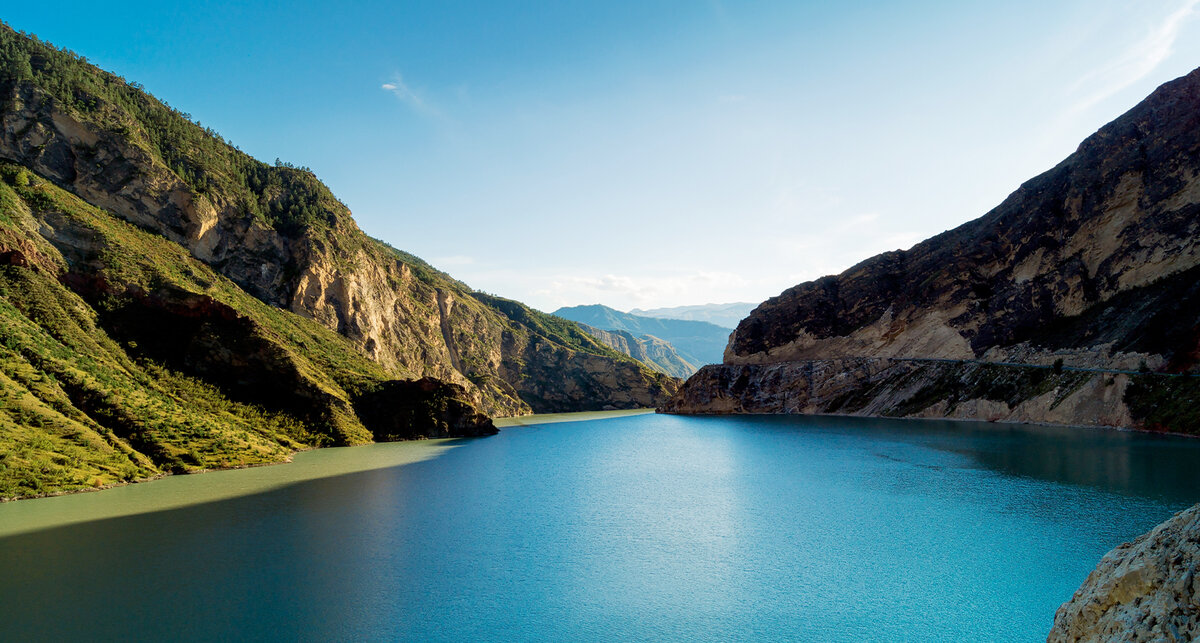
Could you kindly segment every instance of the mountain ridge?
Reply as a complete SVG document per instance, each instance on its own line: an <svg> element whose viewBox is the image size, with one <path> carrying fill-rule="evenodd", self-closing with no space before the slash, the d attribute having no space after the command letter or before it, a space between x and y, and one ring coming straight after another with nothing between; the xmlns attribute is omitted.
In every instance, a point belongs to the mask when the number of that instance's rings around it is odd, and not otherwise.
<svg viewBox="0 0 1200 643"><path fill-rule="evenodd" d="M1083 141L1068 159L1026 182L991 212L904 250L870 257L840 274L800 284L760 304L733 332L721 366L707 367L691 378L665 408L679 412L828 412L1131 426L1193 432L1200 409L1188 393L1171 402L1170 419L1139 402L1151 391L1190 391L1192 377L1170 382L1148 373L1097 375L1086 382L1069 382L1060 374L1033 387L976 387L977 361L1112 370L1189 372L1197 366L1200 312L1192 276L1200 260L1200 74L1200 69L1162 86L1136 106ZM1017 382L1025 377L1019 367L998 367L993 376ZM1063 392L1076 396L1071 413L1060 413ZM910 358L945 360L941 363L905 362ZM884 367L858 368L863 359ZM1112 412L1092 414L1099 404Z"/></svg>
<svg viewBox="0 0 1200 643"><path fill-rule="evenodd" d="M721 304L713 304L691 305L650 309L633 309L627 312L636 316L697 321L705 321L731 330L758 305L751 302L732 302Z"/></svg>
<svg viewBox="0 0 1200 643"><path fill-rule="evenodd" d="M606 345L643 363L651 369L674 377L685 378L696 372L698 367L684 359L669 342L651 335L636 336L626 330L604 330L576 322L586 332Z"/></svg>
<svg viewBox="0 0 1200 643"><path fill-rule="evenodd" d="M600 304L558 308L552 315L604 330L617 331L627 331L635 335L649 335L668 341L684 360L692 364L702 365L719 361L729 336L728 330L707 322L700 321L665 319L642 317L622 312Z"/></svg>
<svg viewBox="0 0 1200 643"><path fill-rule="evenodd" d="M124 79L96 68L68 50L56 48L0 24L0 149L4 190L0 194L0 257L5 279L1 310L11 331L0 364L0 384L12 401L0 421L0 497L16 497L105 485L181 471L279 461L298 448L410 437L484 434L495 430L485 415L657 406L679 383L593 340L576 325L504 299L481 294L414 257L364 235L342 203L307 168L260 163ZM384 420L389 404L420 420L405 427ZM275 418L256 430L245 418ZM63 356L86 366L80 373Z"/></svg>

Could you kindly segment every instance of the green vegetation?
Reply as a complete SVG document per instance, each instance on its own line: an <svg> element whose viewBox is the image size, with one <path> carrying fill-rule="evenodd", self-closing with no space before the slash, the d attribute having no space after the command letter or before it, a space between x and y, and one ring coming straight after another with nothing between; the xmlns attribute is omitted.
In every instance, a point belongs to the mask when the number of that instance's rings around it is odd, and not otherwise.
<svg viewBox="0 0 1200 643"><path fill-rule="evenodd" d="M191 257L179 246L102 212L17 166L0 165L0 248L26 248L25 265L0 265L0 482L0 498L100 486L173 472L281 461L299 447L366 442L371 438L350 409L354 395L390 377L380 366L366 359L344 338L315 323L262 303ZM188 295L238 311L254 346L265 347L292 387L307 388L318 401L307 408L272 408L271 400L255 400L185 371L205 372L201 363L158 359L134 340L119 341L111 321L139 299L139 293L167 293L176 298ZM26 234L38 217L53 216L56 227L90 241L72 260L90 265L95 282L109 287L86 298L65 286L67 260L48 242ZM227 335L213 341L232 341Z"/></svg>
<svg viewBox="0 0 1200 643"><path fill-rule="evenodd" d="M271 167L229 145L218 133L191 120L191 115L172 108L143 91L142 86L95 67L84 58L64 48L58 48L0 23L0 87L14 87L23 82L31 82L86 124L126 138L158 159L200 195L215 194L231 200L243 211L288 234L330 227L349 215L344 205L307 169L280 162ZM37 100L36 95L23 98Z"/></svg>
<svg viewBox="0 0 1200 643"><path fill-rule="evenodd" d="M620 360L628 360L626 356L604 345L585 332L574 322L534 310L519 302L475 291L472 296L500 312L509 319L541 336L574 350L590 354L598 355Z"/></svg>
<svg viewBox="0 0 1200 643"><path fill-rule="evenodd" d="M283 162L261 163L228 144L220 136L142 91L141 86L91 66L85 59L0 25L0 115L17 129L1 142L0 191L0 341L0 499L76 489L176 472L279 461L299 447L369 442L374 435L410 435L410 426L379 427L389 409L366 418L355 410L396 380L431 376L464 384L430 404L414 404L408 420L437 423L433 409L448 417L472 418L475 406L506 416L537 410L578 410L616 403L650 405L676 384L586 336L576 325L499 298L482 295L419 259L359 232L345 206L307 169Z"/></svg>
<svg viewBox="0 0 1200 643"><path fill-rule="evenodd" d="M5 338L0 352L0 498L101 485L150 476L163 472L277 461L302 444L315 442L309 429L292 418L228 400L214 388L188 376L130 358L121 347L95 325L96 318L81 299L41 272L7 265L0 269L0 333Z"/></svg>
<svg viewBox="0 0 1200 643"><path fill-rule="evenodd" d="M1157 374L1135 375L1125 393L1124 399L1134 417L1148 430L1163 431L1200 435L1200 376L1169 376Z"/></svg>

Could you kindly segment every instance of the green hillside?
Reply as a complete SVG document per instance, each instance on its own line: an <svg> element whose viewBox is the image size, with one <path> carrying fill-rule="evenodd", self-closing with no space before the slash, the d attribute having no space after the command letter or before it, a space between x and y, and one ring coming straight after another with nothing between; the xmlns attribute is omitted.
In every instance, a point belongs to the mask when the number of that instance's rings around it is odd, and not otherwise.
<svg viewBox="0 0 1200 643"><path fill-rule="evenodd" d="M394 439L494 433L486 415L654 406L677 388L678 383L591 339L574 324L531 310L518 302L482 295L417 258L362 233L343 204L306 168L260 163L131 82L91 66L82 58L0 25L0 397L0 499L101 486L176 472L283 461L296 449Z"/></svg>

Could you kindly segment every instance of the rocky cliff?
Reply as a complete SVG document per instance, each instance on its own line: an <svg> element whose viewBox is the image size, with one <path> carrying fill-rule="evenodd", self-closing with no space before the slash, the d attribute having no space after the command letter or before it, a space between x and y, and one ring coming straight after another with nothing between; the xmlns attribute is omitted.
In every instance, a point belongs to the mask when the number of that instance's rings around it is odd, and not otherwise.
<svg viewBox="0 0 1200 643"><path fill-rule="evenodd" d="M1200 640L1200 504L1180 513L1133 542L1121 545L1106 555L1071 599L1058 610L1047 643L1185 641Z"/></svg>
<svg viewBox="0 0 1200 643"><path fill-rule="evenodd" d="M1193 372L1200 356L1200 234L1200 70L1161 86L1143 102L1084 141L1066 161L1026 183L989 214L905 250L880 254L836 275L801 284L759 305L732 333L721 367L704 369L692 378L667 408L680 412L784 410L975 417L1184 429L1143 413L1124 383L1137 370L1176 374ZM1092 369L1095 380L1070 394L1093 396L1068 413L1059 404L1043 412L1040 388L1010 394L973 388L976 360L998 364L990 370L1018 380L1029 365ZM871 375L837 370L846 358L899 359ZM856 402L848 406L814 395L801 404L785 401L806 385L817 391L837 389ZM1193 396L1200 388L1190 382L1158 380L1146 375L1139 389L1173 387ZM916 358L956 361L939 366L902 361ZM815 383L797 374L819 377Z"/></svg>
<svg viewBox="0 0 1200 643"><path fill-rule="evenodd" d="M0 26L0 162L4 162L0 210L1 318L6 324L0 379L7 402L0 410L0 497L106 484L171 471L278 460L297 447L326 443L352 444L377 438L445 434L383 421L379 404L406 397L435 424L479 433L475 410L497 415L656 406L679 384L596 341L572 323L531 310L520 303L483 295L412 256L362 234L346 209L308 169L257 161L123 79L95 68L81 58ZM436 378L447 386L403 386L394 382Z"/></svg>
<svg viewBox="0 0 1200 643"><path fill-rule="evenodd" d="M620 404L603 396L607 387L594 383L596 366L573 368L575 354L586 354L615 366L624 359L577 330L543 318L533 324L525 323L453 279L417 259L366 236L355 225L348 210L308 170L262 165L125 81L91 67L67 53L33 43L5 28L0 29L8 55L6 81L0 84L0 158L19 163L92 204L173 241L262 301L314 320L344 336L380 365L410 376L434 376L459 384L490 414L516 414L542 409L521 398L517 385L540 369L539 359L568 367L555 377L600 392L597 399L571 398L578 409ZM618 398L662 399L675 383L648 372L618 383ZM528 373L511 366L528 355L536 359ZM538 314L524 308L518 317L533 318ZM540 347L526 355L530 342Z"/></svg>

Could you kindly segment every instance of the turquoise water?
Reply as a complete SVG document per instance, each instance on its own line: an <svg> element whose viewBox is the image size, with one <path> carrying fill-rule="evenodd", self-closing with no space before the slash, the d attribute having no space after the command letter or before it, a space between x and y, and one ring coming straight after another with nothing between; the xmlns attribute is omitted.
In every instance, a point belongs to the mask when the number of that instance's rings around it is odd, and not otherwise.
<svg viewBox="0 0 1200 643"><path fill-rule="evenodd" d="M233 640L600 641L623 640L722 641L1043 641L1056 609L1071 594L1104 553L1200 499L1200 441L1097 430L959 423L775 417L695 418L650 415L508 428L496 437L440 445L435 457L398 466L298 482L259 493L158 512L73 524L0 538L0 640Z"/></svg>

